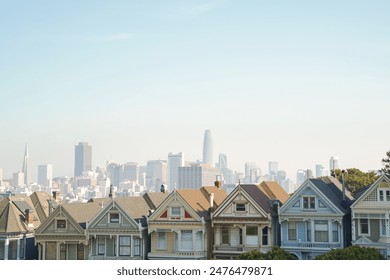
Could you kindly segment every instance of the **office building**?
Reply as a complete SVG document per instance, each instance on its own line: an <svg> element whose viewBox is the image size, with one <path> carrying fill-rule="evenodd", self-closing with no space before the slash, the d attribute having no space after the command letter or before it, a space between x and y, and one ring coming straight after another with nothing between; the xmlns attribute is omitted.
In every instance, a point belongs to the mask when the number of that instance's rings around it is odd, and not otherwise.
<svg viewBox="0 0 390 280"><path fill-rule="evenodd" d="M203 163L212 166L214 166L213 155L213 142L211 132L208 128L205 132L204 136L203 147Z"/></svg>
<svg viewBox="0 0 390 280"><path fill-rule="evenodd" d="M50 188L52 187L53 171L53 167L51 164L48 164L44 165L39 165L38 168L38 185L40 185L44 187L48 187Z"/></svg>
<svg viewBox="0 0 390 280"><path fill-rule="evenodd" d="M187 166L179 167L179 171L178 173L179 177L178 181L178 189L197 189L203 186L213 186L217 178L221 178L222 174L219 168L212 167L207 164L194 164Z"/></svg>
<svg viewBox="0 0 390 280"><path fill-rule="evenodd" d="M184 166L184 156L181 152L177 154L171 153L168 154L168 160L167 173L168 171L167 178L167 182L169 190L172 190L177 188L178 184L178 168Z"/></svg>
<svg viewBox="0 0 390 280"><path fill-rule="evenodd" d="M92 148L88 143L82 142L79 143L79 144L75 146L75 164L74 175L75 177L82 176L84 172L92 171Z"/></svg>
<svg viewBox="0 0 390 280"><path fill-rule="evenodd" d="M339 161L338 157L336 157L332 156L329 161L329 169L331 172L337 169L339 169Z"/></svg>

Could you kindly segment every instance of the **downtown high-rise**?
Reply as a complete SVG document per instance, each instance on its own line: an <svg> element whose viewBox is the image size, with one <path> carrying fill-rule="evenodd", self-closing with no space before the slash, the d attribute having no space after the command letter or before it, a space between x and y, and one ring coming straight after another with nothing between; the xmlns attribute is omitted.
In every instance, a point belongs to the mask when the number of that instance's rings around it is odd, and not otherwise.
<svg viewBox="0 0 390 280"><path fill-rule="evenodd" d="M209 166L213 166L214 165L213 156L213 142L210 128L205 131L203 145L203 163L209 165Z"/></svg>
<svg viewBox="0 0 390 280"><path fill-rule="evenodd" d="M92 171L92 146L88 145L88 143L83 142L79 142L79 144L75 146L75 162L74 175L75 177L82 176L84 172Z"/></svg>

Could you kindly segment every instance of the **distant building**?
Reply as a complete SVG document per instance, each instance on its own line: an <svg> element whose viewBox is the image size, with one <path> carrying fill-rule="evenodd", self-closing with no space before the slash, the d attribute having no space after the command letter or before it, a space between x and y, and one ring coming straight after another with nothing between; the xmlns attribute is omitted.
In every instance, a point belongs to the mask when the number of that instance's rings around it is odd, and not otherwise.
<svg viewBox="0 0 390 280"><path fill-rule="evenodd" d="M298 188L306 179L306 171L301 169L300 168L297 172L296 178L297 178L296 180Z"/></svg>
<svg viewBox="0 0 390 280"><path fill-rule="evenodd" d="M203 163L212 166L214 166L213 155L213 142L211 132L208 128L205 132L204 136L203 147Z"/></svg>
<svg viewBox="0 0 390 280"><path fill-rule="evenodd" d="M163 160L149 160L148 162L147 160L146 177L146 185L149 191L154 191L158 192L159 191L162 184L166 184L167 180L167 161Z"/></svg>
<svg viewBox="0 0 390 280"><path fill-rule="evenodd" d="M216 180L217 176L222 176L220 169L210 166L206 164L193 164L188 166L179 167L179 180L178 189L197 189L203 186L212 186Z"/></svg>
<svg viewBox="0 0 390 280"><path fill-rule="evenodd" d="M92 146L88 145L88 143L82 142L79 143L79 144L75 146L75 163L74 176L77 177L83 175L84 172L87 172L92 170Z"/></svg>
<svg viewBox="0 0 390 280"><path fill-rule="evenodd" d="M45 165L39 165L38 168L38 185L40 185L44 187L50 187L52 186L53 172L53 167L51 164L47 164Z"/></svg>
<svg viewBox="0 0 390 280"><path fill-rule="evenodd" d="M14 187L20 187L24 186L24 177L25 177L23 172L20 171L13 174L13 183Z"/></svg>
<svg viewBox="0 0 390 280"><path fill-rule="evenodd" d="M177 154L171 153L168 154L168 160L167 173L168 171L167 178L167 182L168 186L171 190L176 188L178 185L178 168L184 166L184 156L181 152Z"/></svg>
<svg viewBox="0 0 390 280"><path fill-rule="evenodd" d="M25 150L24 158L23 162L22 171L24 175L24 179L23 180L25 185L28 186L29 186L30 182L30 172L29 159L28 146L26 143Z"/></svg>
<svg viewBox="0 0 390 280"><path fill-rule="evenodd" d="M274 180L277 175L279 168L278 170L279 166L279 162L269 162L268 165L269 168L268 173L268 180L270 180L270 181Z"/></svg>
<svg viewBox="0 0 390 280"><path fill-rule="evenodd" d="M327 176L324 173L324 166L320 164L318 164L314 167L316 168L316 175L317 179L318 177Z"/></svg>
<svg viewBox="0 0 390 280"><path fill-rule="evenodd" d="M227 155L222 153L220 153L219 156L218 167L221 169L225 169L229 168L227 166Z"/></svg>
<svg viewBox="0 0 390 280"><path fill-rule="evenodd" d="M329 169L331 173L334 170L339 169L339 158L337 157L332 156L329 161Z"/></svg>

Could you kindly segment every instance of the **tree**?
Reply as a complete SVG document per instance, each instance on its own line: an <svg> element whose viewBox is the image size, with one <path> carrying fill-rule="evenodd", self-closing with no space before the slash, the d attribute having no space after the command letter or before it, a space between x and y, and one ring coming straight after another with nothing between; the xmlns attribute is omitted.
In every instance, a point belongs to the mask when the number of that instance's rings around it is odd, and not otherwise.
<svg viewBox="0 0 390 280"><path fill-rule="evenodd" d="M271 250L266 253L262 253L256 250L246 252L238 256L237 259L244 260L296 260L297 258L293 255L283 249L282 249L278 247L272 247Z"/></svg>
<svg viewBox="0 0 390 280"><path fill-rule="evenodd" d="M346 248L340 249L334 249L324 254L320 255L315 258L317 260L384 260L384 256L380 253L378 249L366 247L362 247L354 245Z"/></svg>
<svg viewBox="0 0 390 280"><path fill-rule="evenodd" d="M369 172L364 172L356 168L348 168L345 173L344 171L345 184L348 189L353 193L355 193L360 189L373 183L378 179L378 175L373 171ZM337 168L334 172L335 177L341 182L342 182L342 170L338 169Z"/></svg>
<svg viewBox="0 0 390 280"><path fill-rule="evenodd" d="M390 174L390 151L387 151L386 154L386 158L383 158L382 161L383 169L382 167L381 171L386 174Z"/></svg>

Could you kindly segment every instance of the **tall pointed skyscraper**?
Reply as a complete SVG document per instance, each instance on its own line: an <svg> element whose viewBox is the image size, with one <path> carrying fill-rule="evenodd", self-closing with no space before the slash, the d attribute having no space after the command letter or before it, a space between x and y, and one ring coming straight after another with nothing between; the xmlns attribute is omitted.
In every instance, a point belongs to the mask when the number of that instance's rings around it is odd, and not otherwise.
<svg viewBox="0 0 390 280"><path fill-rule="evenodd" d="M29 161L28 144L26 144L25 149L23 164L22 171L24 174L24 184L27 186L29 186L30 182L30 178Z"/></svg>
<svg viewBox="0 0 390 280"><path fill-rule="evenodd" d="M203 149L203 163L212 166L214 165L213 156L213 144L211 132L208 128L205 132L204 136Z"/></svg>

